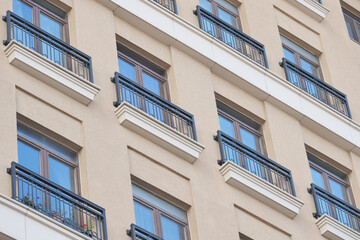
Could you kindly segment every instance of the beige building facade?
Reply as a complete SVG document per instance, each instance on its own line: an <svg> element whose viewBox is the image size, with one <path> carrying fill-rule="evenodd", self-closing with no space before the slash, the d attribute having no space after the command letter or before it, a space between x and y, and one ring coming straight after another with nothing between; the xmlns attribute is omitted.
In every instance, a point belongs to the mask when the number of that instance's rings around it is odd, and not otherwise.
<svg viewBox="0 0 360 240"><path fill-rule="evenodd" d="M356 0L155 0L0 0L0 11L4 17L0 24L0 36L4 41L0 53L0 225L0 240L84 239L219 240L315 240L360 239L360 153L360 39L360 2Z"/></svg>

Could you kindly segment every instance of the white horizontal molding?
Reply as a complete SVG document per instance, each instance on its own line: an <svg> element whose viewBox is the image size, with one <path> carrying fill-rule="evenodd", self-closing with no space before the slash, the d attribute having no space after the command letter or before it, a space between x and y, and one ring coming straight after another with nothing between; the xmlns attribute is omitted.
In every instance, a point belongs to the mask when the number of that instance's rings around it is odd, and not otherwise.
<svg viewBox="0 0 360 240"><path fill-rule="evenodd" d="M21 44L14 40L12 40L6 47L4 50L10 64L11 64L28 73L38 79L57 89L63 93L85 105L87 105L92 101L99 92L100 88L88 81L80 77L63 67L51 61L43 56Z"/></svg>
<svg viewBox="0 0 360 240"><path fill-rule="evenodd" d="M303 202L297 198L286 192L266 181L251 173L245 169L237 165L230 161L226 161L220 168L220 171L224 178L225 182L238 189L244 192L269 206L277 210L292 219L298 214L303 204Z"/></svg>
<svg viewBox="0 0 360 240"><path fill-rule="evenodd" d="M318 219L317 218L316 224L320 231L322 235L326 238L330 240L359 240L360 238L360 233L348 227L336 220L329 216L325 214Z"/></svg>
<svg viewBox="0 0 360 240"><path fill-rule="evenodd" d="M14 239L29 240L90 240L92 239L48 217L2 194L0 194L0 233Z"/></svg>
<svg viewBox="0 0 360 240"><path fill-rule="evenodd" d="M360 125L352 120L344 116L330 107L323 103L257 63L244 56L235 50L179 17L160 7L155 1L143 0L97 0L113 10L115 15L127 22L143 31L157 40L180 49L186 53L192 56L211 68L211 71L237 86L245 90L260 100L267 101L283 110L300 121L303 125L347 151L352 151L360 155Z"/></svg>
<svg viewBox="0 0 360 240"><path fill-rule="evenodd" d="M288 0L289 2L303 11L307 14L315 19L320 22L322 22L325 18L326 16L329 12L329 10L321 4L315 0Z"/></svg>
<svg viewBox="0 0 360 240"><path fill-rule="evenodd" d="M200 154L204 150L204 146L195 141L165 124L137 108L126 102L122 102L119 107L116 108L115 113L119 120L120 124L142 136L156 143L165 149L186 160L191 163L195 162L199 158Z"/></svg>

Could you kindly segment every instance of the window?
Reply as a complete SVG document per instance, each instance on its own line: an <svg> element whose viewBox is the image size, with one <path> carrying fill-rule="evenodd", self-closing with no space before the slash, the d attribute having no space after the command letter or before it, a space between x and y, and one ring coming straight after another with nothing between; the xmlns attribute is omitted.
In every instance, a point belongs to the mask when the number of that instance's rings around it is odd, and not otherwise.
<svg viewBox="0 0 360 240"><path fill-rule="evenodd" d="M235 111L221 102L217 101L218 114L220 126L221 131L230 136L241 142L252 149L260 153L265 155L265 148L263 142L263 137L261 127L258 123L255 122L243 115Z"/></svg>
<svg viewBox="0 0 360 240"><path fill-rule="evenodd" d="M288 39L280 35L283 47L283 51L285 58L286 59L299 67L314 76L322 80L322 76L319 62L318 58L314 55Z"/></svg>
<svg viewBox="0 0 360 240"><path fill-rule="evenodd" d="M312 175L313 183L346 202L351 204L353 203L350 186L348 182L347 175L343 173L337 169L325 163L321 160L315 156L309 153L307 153L308 158L310 167L311 175Z"/></svg>
<svg viewBox="0 0 360 240"><path fill-rule="evenodd" d="M76 193L77 191L77 170L78 166L76 153L70 150L50 139L31 129L24 126L25 125L18 124L18 160L19 164L65 188Z"/></svg>
<svg viewBox="0 0 360 240"><path fill-rule="evenodd" d="M157 95L162 97L168 99L166 80L166 71L162 69L146 59L122 45L118 44L118 57L119 73L131 80L139 84Z"/></svg>
<svg viewBox="0 0 360 240"><path fill-rule="evenodd" d="M31 23L56 37L64 41L68 42L67 29L67 25L66 12L56 7L44 0L13 0L13 12Z"/></svg>
<svg viewBox="0 0 360 240"><path fill-rule="evenodd" d="M240 18L239 16L237 7L228 2L224 0L199 0L200 6L209 12L220 18L220 19L224 21L235 28L241 30Z"/></svg>
<svg viewBox="0 0 360 240"><path fill-rule="evenodd" d="M187 221L187 217L186 212L173 205L133 184L134 205L136 225L166 240L186 240L190 239Z"/></svg>
<svg viewBox="0 0 360 240"><path fill-rule="evenodd" d="M347 28L350 38L360 43L360 18L357 17L351 13L344 9L343 8L343 12Z"/></svg>

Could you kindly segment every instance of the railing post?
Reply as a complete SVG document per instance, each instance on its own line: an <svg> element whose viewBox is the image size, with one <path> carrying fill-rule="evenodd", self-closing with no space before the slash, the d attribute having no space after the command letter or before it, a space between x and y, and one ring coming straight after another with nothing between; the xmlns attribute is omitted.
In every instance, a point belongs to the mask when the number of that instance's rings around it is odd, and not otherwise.
<svg viewBox="0 0 360 240"><path fill-rule="evenodd" d="M266 54L265 47L264 45L263 49L264 63L266 68L269 68Z"/></svg>
<svg viewBox="0 0 360 240"><path fill-rule="evenodd" d="M292 190L292 194L295 198L296 197L295 186L294 188L294 183L292 175L292 172L289 173L291 184Z"/></svg>
<svg viewBox="0 0 360 240"><path fill-rule="evenodd" d="M16 164L17 163L13 162L11 164L11 176L12 188L11 186L12 190L12 197L15 201L16 199Z"/></svg>
<svg viewBox="0 0 360 240"><path fill-rule="evenodd" d="M194 115L192 115L192 124L193 134L193 138L196 142L197 140L197 135L196 131L195 122Z"/></svg>
<svg viewBox="0 0 360 240"><path fill-rule="evenodd" d="M316 189L313 183L311 183L311 185L309 189L308 190L309 193L313 195L315 206L316 211L317 212L313 213L314 218L316 218L316 220L319 216L320 218L320 211L318 203L318 197Z"/></svg>
<svg viewBox="0 0 360 240"><path fill-rule="evenodd" d="M220 149L221 161L220 159L219 164L220 166L225 163L226 159L225 161L225 154L223 148L223 144L222 140L223 141L221 132L219 129L217 132L217 140L219 144Z"/></svg>
<svg viewBox="0 0 360 240"><path fill-rule="evenodd" d="M7 46L11 41L11 23L10 19L11 21L10 11L7 11L6 16L3 17L3 19L6 23L7 25L7 39L3 41L3 45Z"/></svg>
<svg viewBox="0 0 360 240"><path fill-rule="evenodd" d="M114 101L113 104L116 108L117 107L119 106L121 102L120 93L120 89L119 76L117 72L115 72L114 77L112 80L115 84L116 86L116 91L117 101Z"/></svg>
<svg viewBox="0 0 360 240"><path fill-rule="evenodd" d="M348 100L346 96L345 97L346 105L348 113L348 116L351 120L352 118L352 117L350 109Z"/></svg>
<svg viewBox="0 0 360 240"><path fill-rule="evenodd" d="M90 56L88 62L89 60L89 81L92 83L94 83L93 74L92 62L92 58Z"/></svg>
<svg viewBox="0 0 360 240"><path fill-rule="evenodd" d="M177 0L173 0L174 9L174 13L177 14L178 14L177 6L176 1Z"/></svg>
<svg viewBox="0 0 360 240"><path fill-rule="evenodd" d="M103 225L104 239L105 240L107 240L108 239L107 232L106 216L105 210L104 209L102 215Z"/></svg>

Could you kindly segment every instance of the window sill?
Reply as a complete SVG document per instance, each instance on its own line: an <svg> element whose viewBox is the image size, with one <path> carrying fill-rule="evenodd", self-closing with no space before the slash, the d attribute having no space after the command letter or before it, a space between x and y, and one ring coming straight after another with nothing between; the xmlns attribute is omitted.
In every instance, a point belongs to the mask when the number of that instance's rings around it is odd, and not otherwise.
<svg viewBox="0 0 360 240"><path fill-rule="evenodd" d="M165 149L188 161L188 162L193 163L199 158L200 153L204 150L204 146L200 144L192 139L180 133L163 123L152 117L146 113L140 110L126 102L122 102L119 107L116 108L115 113L119 120L120 124L142 136L156 143Z"/></svg>
<svg viewBox="0 0 360 240"><path fill-rule="evenodd" d="M53 87L57 89L63 93L85 105L87 105L93 100L100 90L100 88L76 75L64 68L54 63L32 50L13 40L5 47L4 51L8 59L9 63L17 67Z"/></svg>
<svg viewBox="0 0 360 240"><path fill-rule="evenodd" d="M346 239L347 240L355 240L360 239L360 233L357 232L348 227L334 219L325 214L319 218L316 222L316 224L320 231L322 236L330 240Z"/></svg>
<svg viewBox="0 0 360 240"><path fill-rule="evenodd" d="M277 210L292 219L298 214L303 204L303 202L295 197L285 192L273 185L235 164L230 161L228 161L220 167L220 171L224 178L226 183L246 193L260 201Z"/></svg>
<svg viewBox="0 0 360 240"><path fill-rule="evenodd" d="M92 240L92 239L38 212L4 195L0 194L0 211L2 216L5 216L0 219L0 232L12 238L17 239L39 239L39 236L46 236L46 239L62 239L85 240Z"/></svg>
<svg viewBox="0 0 360 240"><path fill-rule="evenodd" d="M319 22L322 22L325 18L329 11L330 10L326 8L321 4L314 0L287 0L291 3L303 11L307 14L315 19Z"/></svg>

